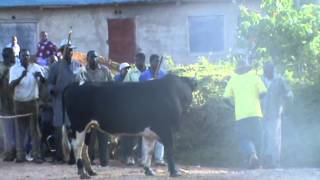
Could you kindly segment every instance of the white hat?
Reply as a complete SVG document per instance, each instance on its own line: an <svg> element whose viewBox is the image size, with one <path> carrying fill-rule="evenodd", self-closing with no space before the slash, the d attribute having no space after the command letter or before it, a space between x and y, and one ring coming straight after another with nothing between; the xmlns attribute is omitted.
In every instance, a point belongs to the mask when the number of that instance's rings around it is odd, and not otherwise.
<svg viewBox="0 0 320 180"><path fill-rule="evenodd" d="M69 41L69 45L68 42L68 40L67 39L63 39L60 44L60 48L66 45L67 45L68 43L69 47L69 48L73 49L77 47L73 46L71 40Z"/></svg>
<svg viewBox="0 0 320 180"><path fill-rule="evenodd" d="M130 65L129 64L125 62L126 63L121 63L119 67L119 69L120 71L125 68L129 68L128 67L130 68Z"/></svg>

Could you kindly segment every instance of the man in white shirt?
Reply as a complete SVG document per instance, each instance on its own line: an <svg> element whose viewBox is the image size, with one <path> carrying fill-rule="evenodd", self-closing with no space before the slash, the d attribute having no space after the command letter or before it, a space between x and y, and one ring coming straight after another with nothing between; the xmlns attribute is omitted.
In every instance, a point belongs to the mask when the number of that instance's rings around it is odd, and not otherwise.
<svg viewBox="0 0 320 180"><path fill-rule="evenodd" d="M16 57L20 56L19 55L20 49L19 43L18 45L18 40L16 36L12 36L11 43L7 44L6 47L8 48L12 48Z"/></svg>
<svg viewBox="0 0 320 180"><path fill-rule="evenodd" d="M30 52L24 48L20 53L20 64L16 64L10 68L9 77L9 82L10 86L14 89L14 94L13 96L15 113L18 115L31 113L33 115L16 119L16 137L17 155L16 162L19 163L26 161L25 157L26 153L24 149L24 141L26 137L30 134L31 136L32 148L31 152L34 159L32 160L36 163L41 163L44 161L41 159L40 146L40 140L41 136L39 128L38 115L38 106L39 90L38 81L44 82L44 77L42 68L38 65L34 63L30 63Z"/></svg>

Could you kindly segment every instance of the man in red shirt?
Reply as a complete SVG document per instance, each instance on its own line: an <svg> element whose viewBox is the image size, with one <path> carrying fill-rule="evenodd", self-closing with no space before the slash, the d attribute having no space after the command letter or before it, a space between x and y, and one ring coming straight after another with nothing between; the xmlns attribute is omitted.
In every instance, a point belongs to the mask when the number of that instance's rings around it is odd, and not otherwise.
<svg viewBox="0 0 320 180"><path fill-rule="evenodd" d="M57 49L56 45L52 43L52 42L48 40L48 33L44 31L43 30L40 34L40 42L38 43L36 57L37 55L37 63L42 66L48 66L49 64L49 57L56 54L57 50Z"/></svg>

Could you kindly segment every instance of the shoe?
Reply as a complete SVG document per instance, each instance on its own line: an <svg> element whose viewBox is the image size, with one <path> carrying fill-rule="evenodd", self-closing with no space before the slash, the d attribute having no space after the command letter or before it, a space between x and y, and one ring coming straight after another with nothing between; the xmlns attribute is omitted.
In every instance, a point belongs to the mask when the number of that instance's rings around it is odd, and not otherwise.
<svg viewBox="0 0 320 180"><path fill-rule="evenodd" d="M159 161L155 161L155 165L158 166L166 166L167 165L165 161L163 160L157 160Z"/></svg>
<svg viewBox="0 0 320 180"><path fill-rule="evenodd" d="M16 157L16 153L12 152L6 152L4 155L3 161L9 162L14 160Z"/></svg>
<svg viewBox="0 0 320 180"><path fill-rule="evenodd" d="M258 158L256 154L252 154L249 159L248 164L248 168L251 169L256 169L260 167L260 163Z"/></svg>
<svg viewBox="0 0 320 180"><path fill-rule="evenodd" d="M27 161L25 157L24 156L22 157L17 157L15 162L18 163L23 163Z"/></svg>
<svg viewBox="0 0 320 180"><path fill-rule="evenodd" d="M44 163L44 160L40 158L35 158L31 161L37 164L41 164Z"/></svg>
<svg viewBox="0 0 320 180"><path fill-rule="evenodd" d="M107 167L109 164L109 162L105 161L100 161L100 166L105 167Z"/></svg>
<svg viewBox="0 0 320 180"><path fill-rule="evenodd" d="M127 159L126 164L129 166L131 166L135 165L135 161L133 157L129 156Z"/></svg>

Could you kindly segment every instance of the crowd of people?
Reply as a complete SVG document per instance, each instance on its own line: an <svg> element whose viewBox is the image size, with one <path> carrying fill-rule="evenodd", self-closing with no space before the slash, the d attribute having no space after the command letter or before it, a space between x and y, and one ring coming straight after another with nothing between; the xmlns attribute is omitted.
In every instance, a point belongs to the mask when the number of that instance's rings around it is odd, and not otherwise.
<svg viewBox="0 0 320 180"><path fill-rule="evenodd" d="M48 155L52 157L51 162L60 164L67 163L62 150L62 127L70 125L67 118L63 122L62 99L63 90L70 84L76 82L105 82L109 81L128 82L139 82L162 78L167 73L160 69L160 57L155 54L150 56L150 69L146 65L146 56L142 53L137 53L134 58L135 64L132 68L129 63L121 63L119 67L119 73L114 76L108 67L99 63L99 56L96 51L92 50L88 51L87 56L87 63L84 65L72 59L74 47L70 41L63 41L58 48L53 42L49 41L47 32L40 32L40 42L38 43L36 56L33 60L29 50L19 46L17 36L12 36L12 42L5 47L2 52L3 60L0 64L0 105L2 117L7 117L2 120L4 131L4 138L5 146L4 161L13 161L20 163L31 161L37 163L43 163ZM134 165L138 159L142 164L146 157L145 146L142 139L130 137L122 137L120 140L120 153L128 165ZM102 166L107 166L109 161L109 156L108 147L109 137L98 131L93 131L90 138L89 154L93 163L97 162ZM164 159L164 146L159 142L157 142L155 153L155 163L159 165L166 165ZM98 152L99 160L95 160L96 152ZM136 148L141 150L136 154ZM98 147L96 151L96 143L98 143Z"/></svg>
<svg viewBox="0 0 320 180"><path fill-rule="evenodd" d="M5 145L4 161L14 161L18 164L29 160L38 163L43 163L45 159L47 150L52 151L52 162L61 164L65 163L62 147L62 127L70 125L67 118L63 118L62 107L62 98L63 90L70 84L74 82L105 82L109 81L126 82L142 82L164 77L167 73L159 68L160 57L155 54L150 56L150 68L146 66L146 56L142 53L137 53L134 58L135 64L132 68L129 63L121 63L119 67L119 73L114 76L108 67L99 63L99 56L95 50L88 51L86 66L72 59L74 47L71 42L65 41L58 47L48 39L48 34L43 31L40 35L40 41L37 47L36 59L32 61L29 49L20 48L16 35L12 37L12 41L2 51L3 62L0 63L0 84L1 116L6 117L16 117L2 119ZM293 97L292 92L283 78L275 72L273 64L269 62L264 65L264 74L262 78L255 73L247 61L239 61L234 75L229 81L226 87L224 96L228 104L235 109L235 129L244 158L249 168L257 168L262 164L266 167L276 167L280 166L281 142L281 117L285 101ZM120 143L121 153L128 165L133 165L137 159L143 163L147 157L146 145L142 138L130 137L122 137ZM91 135L91 143L89 147L89 155L92 161L95 162L95 152L98 152L100 166L107 166L109 161L108 142L110 137L98 131L93 131ZM155 163L159 165L165 165L164 156L164 145L157 141L154 153ZM135 151L138 146L140 150L137 158ZM98 142L98 150L94 149Z"/></svg>

